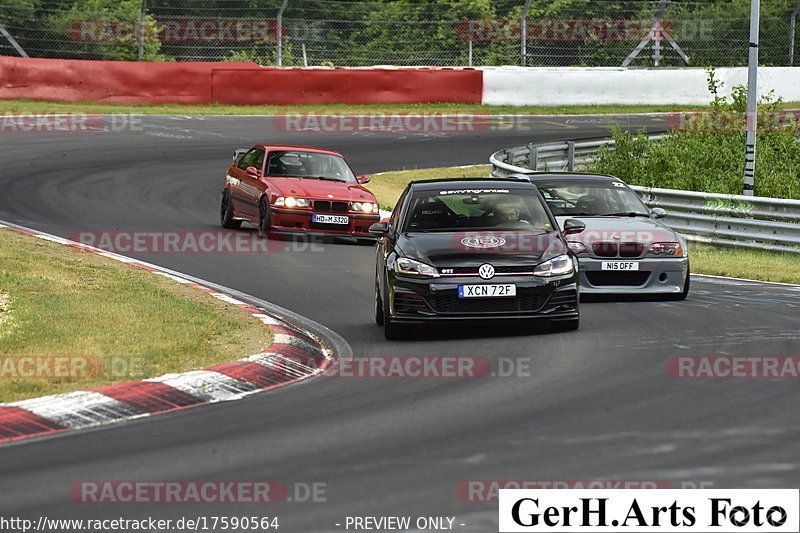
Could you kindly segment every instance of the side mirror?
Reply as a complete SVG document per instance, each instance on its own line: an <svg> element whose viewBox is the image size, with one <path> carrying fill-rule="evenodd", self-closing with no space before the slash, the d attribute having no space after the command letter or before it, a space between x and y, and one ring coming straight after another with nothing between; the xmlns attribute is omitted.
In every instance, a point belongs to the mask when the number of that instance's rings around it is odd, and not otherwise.
<svg viewBox="0 0 800 533"><path fill-rule="evenodd" d="M238 161L242 155L243 155L249 151L248 149L244 148L238 148L240 149L235 149L233 157L233 161L234 163Z"/></svg>
<svg viewBox="0 0 800 533"><path fill-rule="evenodd" d="M372 175L361 175L363 176L358 176L357 179L358 183L363 184L370 182L371 176Z"/></svg>
<svg viewBox="0 0 800 533"><path fill-rule="evenodd" d="M661 208L656 207L657 208L652 208L650 212L652 217L656 219L660 219L666 217L668 213L667 212L667 211Z"/></svg>
<svg viewBox="0 0 800 533"><path fill-rule="evenodd" d="M568 235L577 234L583 232L586 228L585 223L579 220L575 219L566 219L563 224L563 234Z"/></svg>
<svg viewBox="0 0 800 533"><path fill-rule="evenodd" d="M379 237L385 236L388 231L389 227L389 223L385 221L381 221L373 224L368 229L369 233Z"/></svg>

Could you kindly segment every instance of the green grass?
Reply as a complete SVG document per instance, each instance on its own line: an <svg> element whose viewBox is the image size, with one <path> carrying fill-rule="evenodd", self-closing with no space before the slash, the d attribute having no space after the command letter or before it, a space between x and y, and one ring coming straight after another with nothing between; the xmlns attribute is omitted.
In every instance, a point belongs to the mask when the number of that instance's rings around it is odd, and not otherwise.
<svg viewBox="0 0 800 533"><path fill-rule="evenodd" d="M490 169L490 165L475 165L475 166L422 169L387 172L372 175L371 181L366 186L376 197L381 208L385 210L392 210L399 196L410 181L427 179L442 178L487 177Z"/></svg>
<svg viewBox="0 0 800 533"><path fill-rule="evenodd" d="M618 114L629 113L655 113L675 111L711 109L707 106L663 105L534 106L495 106L476 104L431 103L427 104L382 104L360 105L339 104L276 106L272 105L250 106L239 106L215 104L206 105L154 104L131 105L100 103L66 103L24 100L0 100L0 113L72 113L76 112L108 114L121 113L146 114L211 115L269 115L292 114L369 114L388 113L403 114L407 113L444 114L482 114L501 115L510 114L533 115ZM781 107L788 109L800 107L800 102L786 102Z"/></svg>
<svg viewBox="0 0 800 533"><path fill-rule="evenodd" d="M696 243L690 243L691 272L739 278L788 283L800 284L800 254L782 253L750 250L728 249L720 249L708 245Z"/></svg>
<svg viewBox="0 0 800 533"><path fill-rule="evenodd" d="M244 357L261 351L272 343L271 330L238 307L222 302L203 292L110 259L8 230L0 230L0 401L6 402L43 395L97 387L175 372L182 372ZM20 357L53 358L88 370L60 372L60 376L33 377L20 366Z"/></svg>
<svg viewBox="0 0 800 533"><path fill-rule="evenodd" d="M720 249L704 244L690 243L691 272L749 279L800 284L800 254L780 253L732 249ZM391 210L399 196L410 181L423 179L442 178L482 177L489 176L489 165L477 165L479 166L397 171L375 174L367 187L375 194L382 209Z"/></svg>

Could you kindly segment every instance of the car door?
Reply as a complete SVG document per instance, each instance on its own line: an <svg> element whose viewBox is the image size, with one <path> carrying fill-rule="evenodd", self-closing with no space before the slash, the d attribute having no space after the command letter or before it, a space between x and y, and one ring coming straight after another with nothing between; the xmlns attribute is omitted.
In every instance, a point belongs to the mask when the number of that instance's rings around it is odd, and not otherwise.
<svg viewBox="0 0 800 533"><path fill-rule="evenodd" d="M376 248L376 262L378 273L379 288L382 292L384 298L387 297L386 278L386 264L388 255L395 250L395 242L401 226L404 215L404 206L410 190L410 184L401 194L391 214L388 222L389 226L387 234L379 239Z"/></svg>
<svg viewBox="0 0 800 533"><path fill-rule="evenodd" d="M258 217L258 202L265 187L261 181L265 152L263 148L256 147L247 152L239 161L232 171L235 182L232 188L232 196L235 210L255 219ZM255 168L256 172L252 174L247 172L247 168Z"/></svg>

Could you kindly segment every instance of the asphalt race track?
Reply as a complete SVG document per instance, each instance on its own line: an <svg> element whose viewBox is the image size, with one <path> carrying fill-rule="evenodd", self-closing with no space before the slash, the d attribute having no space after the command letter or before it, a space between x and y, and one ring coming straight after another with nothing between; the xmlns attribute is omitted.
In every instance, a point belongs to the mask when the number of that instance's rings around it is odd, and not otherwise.
<svg viewBox="0 0 800 533"><path fill-rule="evenodd" d="M455 489L464 480L659 480L678 487L712 483L714 488L796 488L800 483L800 421L796 380L731 379L699 380L672 378L664 368L669 357L683 355L797 356L800 343L800 288L695 277L686 302L606 301L583 303L580 331L558 334L527 324L470 326L420 331L414 340L388 343L372 320L373 248L352 243L291 244L288 251L266 254L132 254L142 259L243 291L292 310L334 330L350 344L354 355L471 355L530 364L530 375L473 379L320 379L272 392L102 428L12 444L0 448L0 515L21 517L82 518L266 515L279 517L282 532L341 532L346 515L456 516L457 531L496 532L497 503L466 502L459 498ZM234 148L263 142L317 145L343 151L358 174L397 169L485 163L493 150L532 142L604 135L604 117L534 117L471 133L279 133L270 117L144 117L141 130L101 133L0 133L0 219L64 236L87 230L217 230L219 191ZM293 489L295 483L325 483L325 501L258 505L77 505L67 496L70 484L83 480L276 480ZM629 128L664 129L658 117L611 117Z"/></svg>

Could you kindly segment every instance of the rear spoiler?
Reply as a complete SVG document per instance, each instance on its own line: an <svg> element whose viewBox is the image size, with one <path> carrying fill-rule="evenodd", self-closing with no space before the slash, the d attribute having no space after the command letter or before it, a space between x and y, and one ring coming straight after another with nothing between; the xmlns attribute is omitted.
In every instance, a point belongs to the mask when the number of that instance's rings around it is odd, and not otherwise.
<svg viewBox="0 0 800 533"><path fill-rule="evenodd" d="M245 148L236 148L234 152L233 158L233 162L236 162L241 156L249 151L249 149Z"/></svg>

